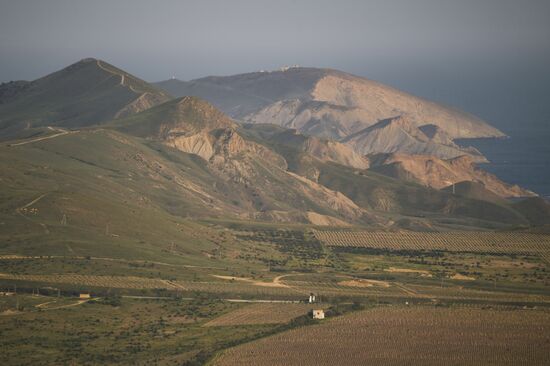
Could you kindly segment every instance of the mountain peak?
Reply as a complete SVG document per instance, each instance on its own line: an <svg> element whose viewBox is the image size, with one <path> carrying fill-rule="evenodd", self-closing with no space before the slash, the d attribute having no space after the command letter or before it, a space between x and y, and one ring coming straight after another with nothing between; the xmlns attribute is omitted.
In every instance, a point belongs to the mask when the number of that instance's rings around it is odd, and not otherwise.
<svg viewBox="0 0 550 366"><path fill-rule="evenodd" d="M6 86L0 90L0 114L2 118L0 125L4 138L15 138L22 131L29 128L48 126L61 126L67 128L77 128L102 124L113 119L127 116L171 99L169 95L135 76L110 64L95 58L85 58L62 69L28 83Z"/></svg>
<svg viewBox="0 0 550 366"><path fill-rule="evenodd" d="M77 62L78 63L88 63L100 61L99 59L91 57L86 57L88 58L84 58Z"/></svg>

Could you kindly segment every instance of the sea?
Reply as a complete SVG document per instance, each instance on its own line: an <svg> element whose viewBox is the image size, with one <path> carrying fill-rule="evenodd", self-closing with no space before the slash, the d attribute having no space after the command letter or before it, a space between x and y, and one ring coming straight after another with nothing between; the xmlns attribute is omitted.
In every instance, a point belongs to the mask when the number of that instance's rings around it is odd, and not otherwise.
<svg viewBox="0 0 550 366"><path fill-rule="evenodd" d="M546 199L550 199L550 129L533 130L515 131L505 138L462 139L457 141L460 146L473 146L488 158L489 163L479 164L479 167L495 175L505 182L518 185L533 191Z"/></svg>

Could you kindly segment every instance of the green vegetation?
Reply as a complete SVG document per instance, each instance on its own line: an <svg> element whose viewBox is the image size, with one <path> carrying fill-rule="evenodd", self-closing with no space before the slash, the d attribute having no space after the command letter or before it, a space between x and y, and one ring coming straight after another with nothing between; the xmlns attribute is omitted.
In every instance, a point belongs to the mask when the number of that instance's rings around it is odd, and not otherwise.
<svg viewBox="0 0 550 366"><path fill-rule="evenodd" d="M171 98L168 94L133 76L105 62L94 59L85 59L66 68L18 88L11 103L0 104L0 114L2 118L0 125L0 140L28 136L28 127L35 127L56 126L70 128L76 128L93 125L108 121L126 111L139 111L138 107L127 107L144 93L148 93L141 105L150 106L167 101Z"/></svg>
<svg viewBox="0 0 550 366"><path fill-rule="evenodd" d="M38 365L75 363L82 364L130 363L143 362L157 363L163 362L180 364L193 361L204 353L208 353L223 346L236 344L241 340L247 340L269 330L271 326L202 327L205 322L223 312L229 311L243 305L204 300L191 301L132 299L124 298L114 305L111 298L109 306L105 306L105 300L92 301L76 306L52 310L36 308L36 303L41 302L57 301L55 298L24 296L19 295L20 309L30 309L20 314L6 315L0 316L0 324L3 336L0 341L3 350L0 361L3 365L14 364L34 364ZM0 298L0 303L4 303L4 298Z"/></svg>
<svg viewBox="0 0 550 366"><path fill-rule="evenodd" d="M435 304L441 307L462 305L547 307L550 302L549 235L530 233L528 244L507 238L527 238L520 230L533 223L543 223L548 206L537 199L513 204L503 200L485 201L433 190L411 182L402 182L374 172L327 162L304 151L305 137L275 126L239 126L206 102L192 97L173 99L144 82L99 60L88 59L34 82L1 86L7 102L0 105L0 139L25 139L0 144L0 347L0 364L204 364L225 349L263 337L317 323L303 312L313 306L327 310L328 317L385 304ZM470 230L470 234L433 234L433 231ZM304 304L311 293L318 297L315 305ZM503 233L478 233L487 229L509 230ZM232 323L241 313L247 318Z"/></svg>

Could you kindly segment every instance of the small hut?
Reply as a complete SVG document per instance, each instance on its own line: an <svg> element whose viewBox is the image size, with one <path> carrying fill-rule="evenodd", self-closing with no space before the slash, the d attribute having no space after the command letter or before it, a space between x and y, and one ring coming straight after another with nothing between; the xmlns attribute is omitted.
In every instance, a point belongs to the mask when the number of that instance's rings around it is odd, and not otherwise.
<svg viewBox="0 0 550 366"><path fill-rule="evenodd" d="M325 317L325 315L324 310L320 309L316 310L313 310L312 313L312 318L315 319L324 319Z"/></svg>

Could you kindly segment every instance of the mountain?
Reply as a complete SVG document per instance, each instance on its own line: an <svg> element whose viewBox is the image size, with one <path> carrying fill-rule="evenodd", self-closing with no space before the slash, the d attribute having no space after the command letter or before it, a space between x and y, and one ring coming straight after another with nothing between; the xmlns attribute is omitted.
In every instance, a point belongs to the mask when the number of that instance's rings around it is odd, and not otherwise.
<svg viewBox="0 0 550 366"><path fill-rule="evenodd" d="M287 127L295 128L302 132L335 139L340 139L372 125L382 120L398 116L405 116L418 126L429 124L437 125L452 138L497 137L504 136L501 132L474 116L425 100L376 82L335 70L310 68L293 67L271 72L259 72L222 77L207 77L186 82L177 80L169 80L155 84L176 96L193 95L206 99L226 113L237 119L252 123L272 123Z"/></svg>
<svg viewBox="0 0 550 366"><path fill-rule="evenodd" d="M221 112L205 101L195 97L182 97L134 115L112 122L109 126L121 132L161 143L184 153L196 155L203 159L205 168L222 183L217 183L213 188L215 192L221 192L233 205L224 209L226 213L248 218L258 218L287 221L300 219L306 222L323 216L327 222L360 222L365 211L339 192L332 191L314 182L304 178L287 170L287 162L281 155L262 144L254 141L239 133L238 126Z"/></svg>
<svg viewBox="0 0 550 366"><path fill-rule="evenodd" d="M55 126L67 128L78 128L98 124L141 111L171 99L168 94L132 75L98 59L89 58L82 60L63 69L31 82L22 81L3 84L0 87L0 138L5 140L19 136L27 130L48 126Z"/></svg>
<svg viewBox="0 0 550 366"><path fill-rule="evenodd" d="M365 169L369 167L369 160L364 156L357 153L349 147L339 142L301 134L296 129L291 129L281 128L275 125L249 124L245 124L242 129L243 133L252 138L256 138L264 141L271 145L276 145L280 149L290 149L294 155L305 154L325 162L334 162L343 165L359 169ZM293 160L292 154L285 154L288 163Z"/></svg>
<svg viewBox="0 0 550 366"><path fill-rule="evenodd" d="M501 204L506 202L504 199L493 192L487 189L484 184L478 182L468 181L462 181L446 187L441 190L457 195L474 199L497 203Z"/></svg>
<svg viewBox="0 0 550 366"><path fill-rule="evenodd" d="M516 185L510 185L503 182L495 176L476 167L474 159L465 155L450 159L441 159L434 156L397 154L379 154L370 157L371 169L394 178L412 180L426 186L441 189L448 187L452 190L452 185L455 184L455 192L461 182L463 188L470 190L475 186L465 184L464 182L475 183L484 186L483 190L491 193L488 198L494 195L505 198L512 197L529 197L537 195ZM471 197L482 198L482 195L467 195Z"/></svg>
<svg viewBox="0 0 550 366"><path fill-rule="evenodd" d="M520 212L533 224L542 226L547 225L550 221L550 203L546 200L541 197L533 197L517 202L513 205L514 209Z"/></svg>
<svg viewBox="0 0 550 366"><path fill-rule="evenodd" d="M170 238L177 229L163 229L182 219L277 222L340 226L354 225L373 228L425 228L474 227L497 228L528 224L529 220L506 201L490 202L471 196L463 196L428 187L416 181L403 181L374 172L378 161L370 168L370 160L346 143L303 134L299 131L270 124L240 124L203 99L189 96L172 99L164 92L166 101L143 105L130 102L131 109L118 98L138 89L144 92L136 99L145 100L157 90L100 60L87 59L33 83L20 82L4 85L0 94L3 98L2 111L9 109L14 114L0 113L1 121L29 112L26 103L39 93L48 103L33 107L49 111L17 135L19 140L0 145L4 158L0 182L5 203L0 207L5 222L24 231L30 225L39 234L45 224L48 231L67 229L57 224L69 220L76 236L88 235L91 243L100 239L105 227L116 228L132 243L142 236L153 242L155 236ZM304 92L304 85L313 83L321 70L292 70L276 73L261 86L244 78L238 82L251 87L247 91L263 98L285 95L296 96ZM414 125L410 122L411 131L426 141L453 147L452 136L435 124ZM39 219L28 223L27 216L13 215L38 197L41 201ZM74 108L72 118L56 124L47 116L62 115L68 104ZM299 73L292 83L280 79L280 73ZM60 85L74 85L75 92L62 94ZM97 74L104 76L99 84ZM82 75L93 75L86 80ZM89 114L92 109L99 114Z"/></svg>
<svg viewBox="0 0 550 366"><path fill-rule="evenodd" d="M359 153L365 155L380 153L393 153L397 152L405 154L425 155L434 156L445 159L452 158L464 155L468 155L477 162L487 162L485 158L480 152L473 148L462 148L455 144L450 137L437 126L431 125L416 126L408 117L397 117L384 120L353 134L348 136L341 141L352 148Z"/></svg>

